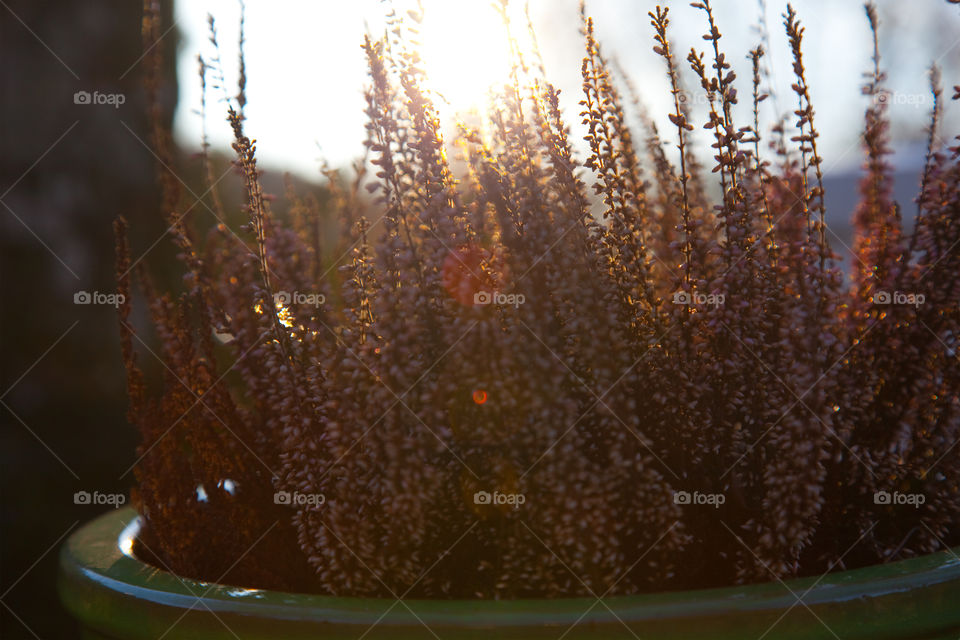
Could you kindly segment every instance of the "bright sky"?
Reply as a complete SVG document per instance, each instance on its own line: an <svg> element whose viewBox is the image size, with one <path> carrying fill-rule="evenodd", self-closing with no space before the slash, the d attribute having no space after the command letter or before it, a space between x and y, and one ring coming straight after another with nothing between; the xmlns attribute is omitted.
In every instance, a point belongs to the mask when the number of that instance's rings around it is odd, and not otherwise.
<svg viewBox="0 0 960 640"><path fill-rule="evenodd" d="M366 27L379 34L389 5L375 0L247 0L246 51L248 86L247 133L257 139L261 163L315 177L321 156L334 165L345 164L362 154L365 63L360 47ZM856 142L867 100L858 91L871 54L869 31L860 1L798 0L793 4L807 28L804 51L826 170L848 169L861 163ZM881 0L881 52L890 75L891 102L901 164L915 163L919 150L907 142L921 138L931 103L927 88L926 70L933 59L943 66L947 98L960 70L960 8L940 0L917 0L897 6L894 0ZM446 114L484 104L487 88L507 74L506 41L499 18L488 0L424 0L426 15L421 32L426 69L436 89L450 101L441 107ZM181 0L176 3L176 20L184 38L179 52L180 100L176 117L177 140L188 149L200 146L198 52L211 59L206 14L215 15L228 87L235 87L239 9L236 0ZM667 127L668 92L663 63L652 51L652 29L645 14L657 4L647 0L595 0L587 3L605 53L618 59L631 76L648 108ZM546 63L548 79L564 90L566 118L579 138L580 61L583 55L576 0L530 0L530 13ZM756 42L761 3L756 0L726 0L714 3L722 39L737 75L743 106L748 106L751 70L745 56ZM794 109L790 61L781 16L786 4L769 0L766 11L773 49L770 61L779 96L764 103L766 119L773 120L775 107L783 112ZM685 1L672 4L672 36L679 59L693 46L704 49L705 18ZM209 104L208 125L213 145L229 150L229 129L222 117L223 103ZM514 0L510 10L525 32L522 3ZM955 132L959 121L955 103L949 122ZM404 10L416 4L397 0L394 5Z"/></svg>

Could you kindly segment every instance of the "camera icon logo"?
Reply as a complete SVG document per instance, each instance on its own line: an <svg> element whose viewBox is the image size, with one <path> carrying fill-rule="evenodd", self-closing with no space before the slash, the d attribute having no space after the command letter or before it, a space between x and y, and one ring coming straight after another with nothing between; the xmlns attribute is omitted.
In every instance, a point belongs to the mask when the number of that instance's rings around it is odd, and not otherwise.
<svg viewBox="0 0 960 640"><path fill-rule="evenodd" d="M92 100L92 96L89 92L81 90L76 92L73 97L74 103L78 105L84 105L91 104Z"/></svg>
<svg viewBox="0 0 960 640"><path fill-rule="evenodd" d="M81 490L75 493L73 497L74 504L79 505L87 505L91 504L92 500L92 496L90 492Z"/></svg>
<svg viewBox="0 0 960 640"><path fill-rule="evenodd" d="M274 503L280 505L288 505L292 504L292 494L288 491L279 491L274 494Z"/></svg>
<svg viewBox="0 0 960 640"><path fill-rule="evenodd" d="M92 303L92 296L89 292L85 291L79 291L75 293L73 298L74 304L84 304L84 305Z"/></svg>
<svg viewBox="0 0 960 640"><path fill-rule="evenodd" d="M490 493L486 491L479 491L474 494L474 503L478 505L488 505L492 503L492 498Z"/></svg>
<svg viewBox="0 0 960 640"><path fill-rule="evenodd" d="M690 293L685 291L676 291L673 296L673 304L691 305L692 300Z"/></svg>
<svg viewBox="0 0 960 640"><path fill-rule="evenodd" d="M482 305L486 305L491 304L492 300L492 293L485 291L480 291L475 293L474 298L474 304Z"/></svg>
<svg viewBox="0 0 960 640"><path fill-rule="evenodd" d="M291 303L292 297L290 293L285 291L279 291L274 294L274 300L275 304L289 305Z"/></svg>
<svg viewBox="0 0 960 640"><path fill-rule="evenodd" d="M874 503L878 505L888 505L892 504L892 496L889 491L882 490L874 493Z"/></svg>
<svg viewBox="0 0 960 640"><path fill-rule="evenodd" d="M691 494L686 491L678 491L674 493L674 503L680 505L687 505L691 504Z"/></svg>
<svg viewBox="0 0 960 640"><path fill-rule="evenodd" d="M882 304L886 305L891 303L891 293L884 291L879 291L872 297L872 301L876 304Z"/></svg>

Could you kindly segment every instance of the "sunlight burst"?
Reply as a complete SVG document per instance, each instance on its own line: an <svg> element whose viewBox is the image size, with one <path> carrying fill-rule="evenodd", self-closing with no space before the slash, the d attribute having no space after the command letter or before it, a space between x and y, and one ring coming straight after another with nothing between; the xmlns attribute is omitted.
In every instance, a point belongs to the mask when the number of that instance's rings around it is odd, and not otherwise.
<svg viewBox="0 0 960 640"><path fill-rule="evenodd" d="M422 49L423 65L433 89L443 97L456 112L484 111L489 89L509 82L511 69L511 35L518 49L529 63L535 47L528 32L523 2L509 2L506 12L509 23L509 32L498 9L488 2L457 2L435 0L423 2L424 12L422 22L418 27Z"/></svg>

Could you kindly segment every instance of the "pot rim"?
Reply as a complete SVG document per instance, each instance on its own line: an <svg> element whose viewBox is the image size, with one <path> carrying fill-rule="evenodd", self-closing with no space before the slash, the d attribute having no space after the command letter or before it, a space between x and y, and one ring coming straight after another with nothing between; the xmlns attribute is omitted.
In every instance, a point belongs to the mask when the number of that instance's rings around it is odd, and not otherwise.
<svg viewBox="0 0 960 640"><path fill-rule="evenodd" d="M66 607L86 625L102 629L110 626L110 603L116 608L147 604L183 614L251 617L279 622L319 623L352 629L423 627L494 630L546 628L629 629L636 622L646 629L673 621L738 619L777 620L791 610L810 610L809 623L823 632L832 611L844 609L848 618L853 609L871 628L886 628L911 612L888 610L909 593L918 603L913 618L933 617L953 628L960 628L960 609L946 605L960 592L960 547L911 559L813 577L741 586L596 598L489 600L433 600L345 597L260 590L187 579L146 564L132 555L133 542L139 530L140 516L130 507L105 513L72 533L60 553L60 595ZM879 637L874 631L861 637Z"/></svg>

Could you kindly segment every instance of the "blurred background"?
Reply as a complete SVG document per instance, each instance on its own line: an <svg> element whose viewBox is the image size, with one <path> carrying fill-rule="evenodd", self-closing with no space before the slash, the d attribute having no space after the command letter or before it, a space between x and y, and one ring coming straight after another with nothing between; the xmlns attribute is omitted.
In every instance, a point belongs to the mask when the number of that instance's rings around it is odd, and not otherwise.
<svg viewBox="0 0 960 640"><path fill-rule="evenodd" d="M127 493L137 438L125 421L126 402L115 310L95 295L114 291L112 220L119 214L131 221L134 256L142 255L155 271L170 276L173 252L166 238L144 112L139 3L110 1L0 0L0 357L0 636L7 638L70 638L77 632L56 601L55 582L58 546L75 528L109 506L75 504L75 492ZM304 187L321 193L320 158L333 167L346 166L362 153L364 61L360 47L365 29L380 34L388 7L379 1L248 0L246 15L247 131L258 140L260 160L276 193L281 173L290 170ZM867 103L859 88L870 65L870 32L860 3L801 0L793 4L807 28L804 53L824 162L831 243L844 254L861 160L858 140ZM960 6L943 0L879 1L882 66L887 72L897 179L896 196L908 216L918 184L930 107L927 71L933 60L943 67L945 87L960 83ZM234 0L163 2L165 63L161 100L165 118L176 130L177 172L188 189L203 194L196 155L202 141L197 54L212 62L217 54L209 40L208 13L215 15L220 57L230 93L236 80L240 8ZM505 35L488 0L426 1L421 31L425 65L446 116L484 107L487 87L506 74ZM748 49L766 39L772 97L762 104L767 125L793 109L789 55L781 24L785 3L736 0L717 4L718 24L745 101L749 91ZM617 60L636 87L643 105L666 132L667 83L662 62L653 53L647 0L597 0L587 3L606 55ZM529 11L549 79L563 90L565 112L576 139L582 48L577 0L530 0ZM701 12L676 2L671 15L676 52L703 47L704 21ZM206 127L223 166L231 148L221 100L211 92ZM523 3L509 8L519 40L529 46ZM944 125L949 138L960 130L958 109L949 104ZM239 203L236 179L227 175L221 188L236 195L228 202ZM703 105L689 82L695 113L702 115Z"/></svg>

